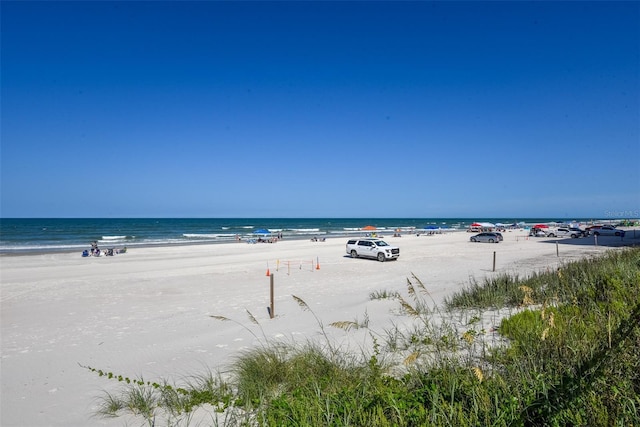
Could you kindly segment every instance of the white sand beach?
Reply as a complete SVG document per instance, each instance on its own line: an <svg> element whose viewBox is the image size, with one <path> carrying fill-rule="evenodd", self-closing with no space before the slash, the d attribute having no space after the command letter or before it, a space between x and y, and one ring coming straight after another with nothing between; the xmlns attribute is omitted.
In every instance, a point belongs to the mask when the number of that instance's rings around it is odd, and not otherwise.
<svg viewBox="0 0 640 427"><path fill-rule="evenodd" d="M426 286L437 303L460 289L472 278L481 281L484 277L505 273L525 275L535 270L558 267L561 263L610 250L621 245L620 237L601 238L597 247L592 238L559 240L543 238L528 238L525 230L506 231L500 244L469 243L469 233L457 232L427 236L384 237L386 241L401 248L400 260L388 262L349 258L345 252L346 238L330 238L323 242L286 239L274 244L251 244L241 243L134 249L116 256L82 258L79 252L1 257L1 422L2 426L52 426L123 425L123 420L93 418L97 398L106 389L118 388L115 384L79 366L85 365L127 376L155 380L161 378L178 379L207 370L223 369L241 350L258 344L263 332L267 339L302 342L322 338L314 313L338 342L350 338L347 332L326 326L331 322L370 318L370 328L381 332L393 317L392 302L370 300L369 293L384 290L405 292L407 279L415 274ZM267 269L275 276L275 318L269 318L269 279ZM299 296L312 308L313 314L302 310L291 295ZM247 310L260 322L261 329L249 321ZM225 316L235 322L223 322L209 317L213 315ZM635 232L630 232L624 242L634 241ZM496 269L492 272L495 251Z"/></svg>

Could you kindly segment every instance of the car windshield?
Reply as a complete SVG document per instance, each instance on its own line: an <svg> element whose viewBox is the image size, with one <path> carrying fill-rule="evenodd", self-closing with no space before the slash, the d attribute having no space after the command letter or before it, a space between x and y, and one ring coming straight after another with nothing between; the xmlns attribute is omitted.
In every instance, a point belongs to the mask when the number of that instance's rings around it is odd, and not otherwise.
<svg viewBox="0 0 640 427"><path fill-rule="evenodd" d="M378 246L390 246L384 241L375 241L375 244Z"/></svg>

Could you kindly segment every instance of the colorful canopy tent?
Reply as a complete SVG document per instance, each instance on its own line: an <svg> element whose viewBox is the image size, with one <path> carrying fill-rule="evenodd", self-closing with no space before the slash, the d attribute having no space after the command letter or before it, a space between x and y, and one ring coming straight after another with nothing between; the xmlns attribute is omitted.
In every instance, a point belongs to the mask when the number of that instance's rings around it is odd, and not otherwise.
<svg viewBox="0 0 640 427"><path fill-rule="evenodd" d="M533 228L539 228L537 229L549 228L549 226L545 224L537 224L532 227Z"/></svg>
<svg viewBox="0 0 640 427"><path fill-rule="evenodd" d="M363 226L362 230L370 231L378 229L374 226L368 225L364 227Z"/></svg>
<svg viewBox="0 0 640 427"><path fill-rule="evenodd" d="M269 230L265 229L257 229L255 230L254 230L253 234L260 235L268 235L272 233Z"/></svg>

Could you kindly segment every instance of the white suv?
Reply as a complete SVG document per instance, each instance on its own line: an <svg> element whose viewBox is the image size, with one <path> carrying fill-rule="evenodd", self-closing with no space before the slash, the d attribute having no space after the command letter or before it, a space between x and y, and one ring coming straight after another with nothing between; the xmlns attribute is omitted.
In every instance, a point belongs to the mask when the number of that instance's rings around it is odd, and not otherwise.
<svg viewBox="0 0 640 427"><path fill-rule="evenodd" d="M581 231L576 230L572 230L568 228L559 228L557 229L551 229L546 232L546 236L549 237L566 237L577 238L582 236L582 235Z"/></svg>
<svg viewBox="0 0 640 427"><path fill-rule="evenodd" d="M368 238L364 239L353 239L348 241L346 245L346 253L352 256L352 258L363 257L376 259L381 262L392 259L397 259L400 254L400 249L397 247L389 245L383 240L372 238Z"/></svg>

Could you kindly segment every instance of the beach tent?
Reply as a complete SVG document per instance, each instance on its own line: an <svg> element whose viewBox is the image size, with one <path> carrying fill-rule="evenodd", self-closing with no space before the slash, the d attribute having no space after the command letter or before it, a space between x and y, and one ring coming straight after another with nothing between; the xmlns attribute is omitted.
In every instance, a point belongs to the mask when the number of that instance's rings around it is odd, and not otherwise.
<svg viewBox="0 0 640 427"><path fill-rule="evenodd" d="M545 224L537 224L532 227L532 228L536 228L540 229L545 228L549 228L549 226Z"/></svg>
<svg viewBox="0 0 640 427"><path fill-rule="evenodd" d="M434 230L439 228L433 225L430 225L423 228L426 230Z"/></svg>
<svg viewBox="0 0 640 427"><path fill-rule="evenodd" d="M479 222L475 222L471 224L471 227L482 227L482 224L478 223Z"/></svg>
<svg viewBox="0 0 640 427"><path fill-rule="evenodd" d="M255 230L254 230L253 234L260 235L268 235L272 233L269 230L265 229L257 229Z"/></svg>
<svg viewBox="0 0 640 427"><path fill-rule="evenodd" d="M368 225L364 227L363 226L362 230L370 231L378 229L374 226Z"/></svg>

